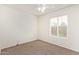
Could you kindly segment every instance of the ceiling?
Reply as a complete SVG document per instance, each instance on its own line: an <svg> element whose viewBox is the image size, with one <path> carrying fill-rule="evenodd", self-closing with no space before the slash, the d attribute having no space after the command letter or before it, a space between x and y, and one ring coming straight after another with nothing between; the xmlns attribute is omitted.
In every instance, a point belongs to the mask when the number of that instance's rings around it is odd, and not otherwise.
<svg viewBox="0 0 79 59"><path fill-rule="evenodd" d="M44 13L40 13L37 9L39 6L39 4L8 4L10 5L5 5L5 6L19 10L19 11L28 12L38 16L38 15L42 15L52 12L65 8L66 8L73 5L69 4L46 4L46 8L47 7Z"/></svg>

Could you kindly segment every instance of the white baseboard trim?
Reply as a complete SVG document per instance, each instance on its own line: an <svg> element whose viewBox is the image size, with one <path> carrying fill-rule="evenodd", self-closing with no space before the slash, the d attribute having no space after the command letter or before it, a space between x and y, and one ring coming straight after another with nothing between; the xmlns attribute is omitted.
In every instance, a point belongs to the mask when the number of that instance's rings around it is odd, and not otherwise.
<svg viewBox="0 0 79 59"><path fill-rule="evenodd" d="M51 44L54 44L61 47L71 50L77 52L79 52L79 51L75 50L75 49L62 46L55 43L50 42L50 41L45 40L41 40L47 42Z"/></svg>
<svg viewBox="0 0 79 59"><path fill-rule="evenodd" d="M33 38L32 38L28 40L21 42L20 41L17 45L17 43L7 47L1 48L3 49L11 47L22 44L27 43L31 41L37 40L37 38L35 37Z"/></svg>

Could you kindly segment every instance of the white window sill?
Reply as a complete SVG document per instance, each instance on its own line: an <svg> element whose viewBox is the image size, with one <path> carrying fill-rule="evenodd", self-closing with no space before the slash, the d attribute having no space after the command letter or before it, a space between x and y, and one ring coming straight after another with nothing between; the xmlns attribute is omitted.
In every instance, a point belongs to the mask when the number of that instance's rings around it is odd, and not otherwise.
<svg viewBox="0 0 79 59"><path fill-rule="evenodd" d="M68 37L62 37L52 35L49 37L53 38L62 39L68 39Z"/></svg>

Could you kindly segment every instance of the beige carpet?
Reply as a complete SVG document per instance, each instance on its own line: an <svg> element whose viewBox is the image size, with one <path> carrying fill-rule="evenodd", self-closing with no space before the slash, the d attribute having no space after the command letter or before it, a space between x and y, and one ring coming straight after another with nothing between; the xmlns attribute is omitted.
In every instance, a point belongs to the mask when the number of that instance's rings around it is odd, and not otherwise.
<svg viewBox="0 0 79 59"><path fill-rule="evenodd" d="M65 48L57 46L58 45L54 45L40 40L37 40L30 42L16 46L8 48L2 50L2 55L75 55L79 54L79 53Z"/></svg>

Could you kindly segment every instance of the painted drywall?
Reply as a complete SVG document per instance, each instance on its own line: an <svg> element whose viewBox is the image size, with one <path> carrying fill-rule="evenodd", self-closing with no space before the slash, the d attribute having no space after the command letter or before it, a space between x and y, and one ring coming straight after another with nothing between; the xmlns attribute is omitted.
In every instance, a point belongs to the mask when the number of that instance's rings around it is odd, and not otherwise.
<svg viewBox="0 0 79 59"><path fill-rule="evenodd" d="M3 5L0 5L0 47L1 49L13 46L17 44L18 43L19 44L27 42L38 39L36 38L37 34L37 20L36 16L33 15L28 13L28 12L25 13L15 9L13 9Z"/></svg>
<svg viewBox="0 0 79 59"><path fill-rule="evenodd" d="M76 5L66 8L53 12L50 13L42 16L40 16L39 23L39 31L38 38L45 41L50 42L50 43L58 45L66 48L71 49L75 51L78 51L79 53L79 46L78 48L79 44L79 31L78 33L79 29L79 5ZM49 23L50 19L57 16L61 16L62 15L68 15L68 39L61 38L50 36L49 31Z"/></svg>

